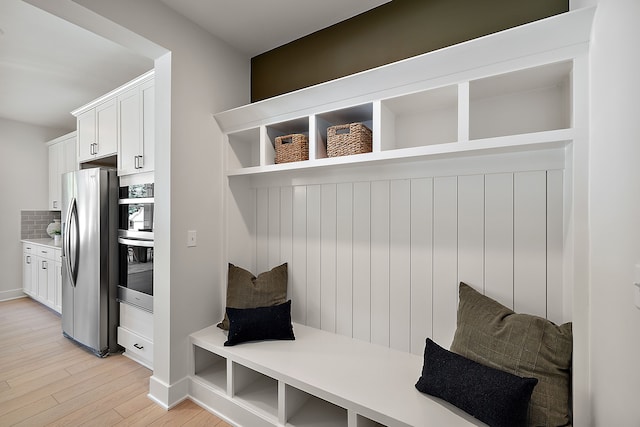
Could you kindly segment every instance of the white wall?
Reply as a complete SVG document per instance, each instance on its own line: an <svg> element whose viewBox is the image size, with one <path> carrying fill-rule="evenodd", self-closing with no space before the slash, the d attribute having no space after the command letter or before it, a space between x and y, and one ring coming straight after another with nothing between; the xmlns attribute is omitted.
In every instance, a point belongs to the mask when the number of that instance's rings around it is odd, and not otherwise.
<svg viewBox="0 0 640 427"><path fill-rule="evenodd" d="M48 149L45 142L67 133L63 130L40 127L0 118L0 234L2 238L0 246L0 269L2 276L0 283L0 300L14 298L21 295L22 281L22 252L20 240L21 210L48 210Z"/></svg>
<svg viewBox="0 0 640 427"><path fill-rule="evenodd" d="M593 417L593 425L640 426L640 406L637 402L640 395L640 370L637 365L640 355L640 310L634 307L632 289L634 263L640 263L640 129L640 85L637 80L640 73L640 51L637 44L640 39L640 2L636 0L599 0L594 23L590 59L591 82L590 87L591 104L590 125L590 215L591 357L591 382Z"/></svg>
<svg viewBox="0 0 640 427"><path fill-rule="evenodd" d="M100 0L58 1L54 3L31 0L40 6L156 59L156 148L155 157L156 203L154 305L154 375L151 380L150 395L160 403L169 407L187 395L188 335L219 320L222 315L221 302L224 288L221 282L224 275L222 256L222 135L213 118L212 113L250 102L250 60L157 1ZM186 248L187 230L197 230L197 247Z"/></svg>

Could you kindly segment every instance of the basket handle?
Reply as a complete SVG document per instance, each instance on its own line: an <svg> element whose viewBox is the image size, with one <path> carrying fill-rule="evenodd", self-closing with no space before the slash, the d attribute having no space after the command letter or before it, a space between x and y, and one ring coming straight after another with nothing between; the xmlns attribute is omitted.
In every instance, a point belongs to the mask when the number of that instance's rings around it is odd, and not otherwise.
<svg viewBox="0 0 640 427"><path fill-rule="evenodd" d="M285 144L289 144L293 142L293 137L291 136L285 136L280 138L280 143L284 145Z"/></svg>
<svg viewBox="0 0 640 427"><path fill-rule="evenodd" d="M336 135L343 134L349 134L351 130L350 127L344 127L340 128L337 128L335 131Z"/></svg>

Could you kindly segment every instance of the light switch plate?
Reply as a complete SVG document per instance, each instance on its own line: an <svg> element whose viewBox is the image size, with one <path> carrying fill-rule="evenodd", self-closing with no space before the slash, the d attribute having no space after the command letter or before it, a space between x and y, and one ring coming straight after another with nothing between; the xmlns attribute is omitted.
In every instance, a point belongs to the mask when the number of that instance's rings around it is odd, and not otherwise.
<svg viewBox="0 0 640 427"><path fill-rule="evenodd" d="M634 277L633 290L634 288L634 303L637 308L640 309L640 264L636 264L635 266Z"/></svg>
<svg viewBox="0 0 640 427"><path fill-rule="evenodd" d="M195 247L197 243L197 235L195 230L189 230L187 233L187 246L190 247Z"/></svg>

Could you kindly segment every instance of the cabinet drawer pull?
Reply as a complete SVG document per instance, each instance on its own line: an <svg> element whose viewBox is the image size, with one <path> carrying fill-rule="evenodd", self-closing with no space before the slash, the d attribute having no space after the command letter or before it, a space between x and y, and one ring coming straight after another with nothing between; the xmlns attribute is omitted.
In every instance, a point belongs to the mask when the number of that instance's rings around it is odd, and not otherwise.
<svg viewBox="0 0 640 427"><path fill-rule="evenodd" d="M136 169L140 169L144 167L143 158L143 156L141 155L136 155L138 156L134 156L134 168Z"/></svg>
<svg viewBox="0 0 640 427"><path fill-rule="evenodd" d="M44 261L43 259L41 267L44 270L46 270L48 266L47 265L47 261Z"/></svg>
<svg viewBox="0 0 640 427"><path fill-rule="evenodd" d="M29 256L26 257L26 262L27 264L31 264L31 257Z"/></svg>
<svg viewBox="0 0 640 427"><path fill-rule="evenodd" d="M144 346L143 346L139 344L135 343L134 346L136 348L141 350L144 349Z"/></svg>

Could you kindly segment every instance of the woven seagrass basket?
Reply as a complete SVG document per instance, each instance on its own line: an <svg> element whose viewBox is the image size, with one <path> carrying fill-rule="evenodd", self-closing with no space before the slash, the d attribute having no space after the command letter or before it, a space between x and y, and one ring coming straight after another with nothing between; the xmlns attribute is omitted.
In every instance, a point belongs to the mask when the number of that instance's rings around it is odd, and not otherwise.
<svg viewBox="0 0 640 427"><path fill-rule="evenodd" d="M275 160L277 164L297 161L308 160L309 156L309 152L308 137L303 134L291 134L282 136L276 137L275 142L275 149L276 153Z"/></svg>
<svg viewBox="0 0 640 427"><path fill-rule="evenodd" d="M372 131L367 127L361 123L351 123L340 125L332 126L327 129L327 157L334 157L372 152Z"/></svg>

